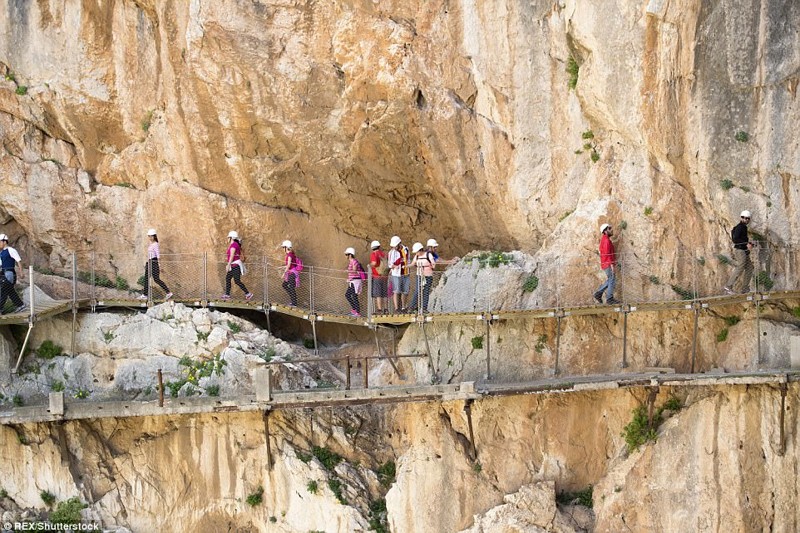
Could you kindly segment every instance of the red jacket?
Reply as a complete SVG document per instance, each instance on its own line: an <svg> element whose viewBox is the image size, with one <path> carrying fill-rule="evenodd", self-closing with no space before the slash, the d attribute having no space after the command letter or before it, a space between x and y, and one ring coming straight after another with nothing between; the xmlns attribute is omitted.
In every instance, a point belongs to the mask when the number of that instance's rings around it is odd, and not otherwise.
<svg viewBox="0 0 800 533"><path fill-rule="evenodd" d="M602 234L599 247L601 264L601 269L605 269L612 265L616 265L616 257L614 245L609 237L605 234Z"/></svg>

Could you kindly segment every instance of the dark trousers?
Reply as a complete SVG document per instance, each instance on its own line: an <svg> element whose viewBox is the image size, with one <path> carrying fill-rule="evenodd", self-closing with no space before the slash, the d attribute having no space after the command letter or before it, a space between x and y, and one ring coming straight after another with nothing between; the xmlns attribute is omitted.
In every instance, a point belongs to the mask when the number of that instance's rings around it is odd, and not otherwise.
<svg viewBox="0 0 800 533"><path fill-rule="evenodd" d="M355 311L360 314L360 305L358 295L355 290L352 284L348 283L348 287L345 296L347 300L351 305L351 309Z"/></svg>
<svg viewBox="0 0 800 533"><path fill-rule="evenodd" d="M249 292L246 287L241 280L241 270L239 264L231 265L231 269L227 273L226 277L225 290L225 295L230 295L231 287L231 280L233 280L240 289L247 295Z"/></svg>
<svg viewBox="0 0 800 533"><path fill-rule="evenodd" d="M288 294L290 298L290 302L292 306L297 306L297 300L296 287L297 285L296 280L297 272L290 272L286 275L286 279L283 281L282 285L284 289Z"/></svg>
<svg viewBox="0 0 800 533"><path fill-rule="evenodd" d="M148 295L148 285L147 281L150 274L152 274L152 279L158 286L162 288L165 293L169 293L171 292L165 283L160 278L160 269L158 259L153 258L146 263L144 272L145 284L143 291L143 295Z"/></svg>
<svg viewBox="0 0 800 533"><path fill-rule="evenodd" d="M17 293L14 288L16 281L16 274L13 270L9 270L2 273L0 277L0 311L4 310L7 300L10 298L15 307L23 306L23 302Z"/></svg>

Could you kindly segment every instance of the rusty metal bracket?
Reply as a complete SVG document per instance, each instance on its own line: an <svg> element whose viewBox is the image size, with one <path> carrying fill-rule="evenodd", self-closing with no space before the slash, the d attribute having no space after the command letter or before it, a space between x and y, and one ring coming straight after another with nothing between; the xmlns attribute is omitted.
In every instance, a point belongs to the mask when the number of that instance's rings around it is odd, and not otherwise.
<svg viewBox="0 0 800 533"><path fill-rule="evenodd" d="M477 452L475 443L473 427L472 414L471 407L474 400L472 399L466 399L464 406L464 411L467 417L468 427L469 431L469 435L473 461L477 460Z"/></svg>

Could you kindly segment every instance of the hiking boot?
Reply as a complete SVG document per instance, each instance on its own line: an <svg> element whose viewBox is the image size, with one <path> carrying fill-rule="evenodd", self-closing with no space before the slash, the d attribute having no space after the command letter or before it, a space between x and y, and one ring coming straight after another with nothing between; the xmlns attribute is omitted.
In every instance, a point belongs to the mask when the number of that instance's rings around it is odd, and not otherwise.
<svg viewBox="0 0 800 533"><path fill-rule="evenodd" d="M351 309L351 315L355 317L361 317L361 314L357 311L353 309L352 311Z"/></svg>
<svg viewBox="0 0 800 533"><path fill-rule="evenodd" d="M144 294L143 294L138 297L139 300L147 300L148 298L148 296Z"/></svg>
<svg viewBox="0 0 800 533"><path fill-rule="evenodd" d="M27 310L27 305L24 304L19 306L14 310L14 313L21 313Z"/></svg>
<svg viewBox="0 0 800 533"><path fill-rule="evenodd" d="M253 293L247 293L245 296L245 300L249 301L250 300L254 297Z"/></svg>
<svg viewBox="0 0 800 533"><path fill-rule="evenodd" d="M170 292L165 295L165 299L168 300L172 299L174 293Z"/></svg>
<svg viewBox="0 0 800 533"><path fill-rule="evenodd" d="M725 294L732 295L736 293L730 288L730 287L726 286L722 288Z"/></svg>
<svg viewBox="0 0 800 533"><path fill-rule="evenodd" d="M613 297L606 299L606 304L611 305L617 305L623 303Z"/></svg>
<svg viewBox="0 0 800 533"><path fill-rule="evenodd" d="M229 300L231 299L230 295L225 294L219 297L221 298L219 299L224 300Z"/></svg>
<svg viewBox="0 0 800 533"><path fill-rule="evenodd" d="M593 298L596 303L601 304L603 303L602 298L603 292L601 291L597 292L596 291L593 295Z"/></svg>

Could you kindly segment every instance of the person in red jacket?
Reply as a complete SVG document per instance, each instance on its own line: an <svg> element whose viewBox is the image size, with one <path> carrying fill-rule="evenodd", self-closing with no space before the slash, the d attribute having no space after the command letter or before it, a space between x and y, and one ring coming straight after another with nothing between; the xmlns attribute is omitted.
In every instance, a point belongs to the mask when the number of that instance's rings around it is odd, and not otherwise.
<svg viewBox="0 0 800 533"><path fill-rule="evenodd" d="M613 297L616 280L617 262L614 244L611 240L613 233L613 229L610 224L605 223L600 226L601 236L599 247L601 268L608 277L595 292L593 296L596 302L602 304L602 297L604 291L606 294L606 303L611 305L621 303Z"/></svg>

